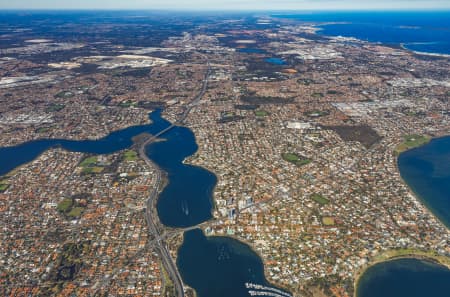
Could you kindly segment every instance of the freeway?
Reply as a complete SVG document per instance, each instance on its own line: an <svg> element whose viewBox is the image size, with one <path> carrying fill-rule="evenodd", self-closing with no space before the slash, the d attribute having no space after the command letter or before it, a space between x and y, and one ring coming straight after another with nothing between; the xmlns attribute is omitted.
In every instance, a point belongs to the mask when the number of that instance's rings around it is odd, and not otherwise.
<svg viewBox="0 0 450 297"><path fill-rule="evenodd" d="M157 214L155 207L158 195L162 189L162 172L157 165L150 160L146 154L145 150L147 146L157 139L157 138L175 127L177 123L183 124L193 107L197 105L206 92L211 68L208 59L206 58L208 67L203 80L202 86L199 92L188 105L178 121L157 133L153 135L142 144L139 149L139 155L147 164L150 168L156 168L156 179L154 188L146 203L145 217L149 228L149 232L152 238L151 242L155 244L155 247L161 257L163 265L174 285L178 297L183 297L185 296L184 292L183 281L175 264L165 243L165 236L159 230L157 221L154 219Z"/></svg>
<svg viewBox="0 0 450 297"><path fill-rule="evenodd" d="M206 92L208 84L208 79L211 71L211 67L209 61L206 56L205 58L207 61L207 70L204 77L202 87L200 91L194 98L187 106L181 117L178 121L178 123L183 124L188 115L192 109L193 108L199 104L199 102Z"/></svg>
<svg viewBox="0 0 450 297"><path fill-rule="evenodd" d="M156 179L155 186L146 204L145 216L149 229L150 234L154 237L157 250L161 257L163 265L171 279L175 287L178 297L184 297L184 292L183 283L176 266L158 229L158 227L154 219L153 219L156 214L155 210L156 199L161 189L162 181L162 171L146 156L145 149L147 145L154 141L155 137L154 135L141 145L139 152L140 157L145 160L148 166L153 168L157 168L156 173ZM172 125L157 134L160 135L170 130L174 126Z"/></svg>

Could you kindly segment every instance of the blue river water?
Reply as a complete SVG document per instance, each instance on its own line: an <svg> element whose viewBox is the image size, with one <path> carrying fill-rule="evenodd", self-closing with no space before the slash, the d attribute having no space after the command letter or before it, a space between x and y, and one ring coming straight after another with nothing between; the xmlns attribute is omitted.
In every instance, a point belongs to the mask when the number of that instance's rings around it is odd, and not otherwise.
<svg viewBox="0 0 450 297"><path fill-rule="evenodd" d="M290 294L274 288L265 281L263 264L257 254L252 251L250 247L236 240L226 237L205 237L201 231L197 229L186 233L185 232L183 244L180 249L177 264L185 282L196 288L198 297L248 297L250 289L246 287L246 283L256 284L266 287L258 290L254 289L254 291L265 292L274 292L278 293L280 297L283 295L286 297Z"/></svg>
<svg viewBox="0 0 450 297"><path fill-rule="evenodd" d="M322 30L318 32L320 35L353 37L362 40L396 46L403 44L406 48L418 52L442 54L450 54L450 11L411 11L407 12L330 12L295 14L279 14L275 16L291 18L308 22L327 22L332 23L321 26Z"/></svg>
<svg viewBox="0 0 450 297"><path fill-rule="evenodd" d="M261 260L248 246L234 239L225 237L207 237L199 230L193 230L186 233L177 259L177 263L184 282L195 289L200 297L249 296L245 283L250 282L266 286L274 290L265 280ZM312 22L340 22L323 26L319 34L329 36L346 36L394 46L404 45L408 49L420 52L450 54L450 12L391 12L375 13L323 12L325 13L277 15ZM167 172L169 183L161 194L157 206L159 216L162 223L174 227L192 226L210 219L213 205L212 192L217 179L212 173L199 167L183 164L183 160L197 151L194 134L188 128L176 127L162 137L166 140L147 146L147 154L160 168ZM361 278L357 290L358 297L397 297L450 296L450 277L449 270L441 266L414 259L401 259L378 264L368 269ZM398 158L399 169L404 180L441 221L450 227L450 137L433 140L427 145L402 153ZM145 132L154 134L171 124L162 118L160 110L149 114L153 124L132 127L114 132L99 140L74 141L66 140L36 140L12 147L0 148L0 176L34 159L46 150L53 147L61 147L67 150L95 154L108 154L130 147L134 136ZM266 53L258 49L241 49L241 52Z"/></svg>
<svg viewBox="0 0 450 297"><path fill-rule="evenodd" d="M190 227L206 221L212 217L211 211L213 203L212 199L214 187L217 181L216 176L210 172L200 167L184 164L183 160L197 151L197 146L194 135L190 129L183 127L175 127L163 135L164 141L157 142L147 147L146 153L158 166L168 174L168 184L160 195L158 199L157 207L160 220L163 224L172 227Z"/></svg>
<svg viewBox="0 0 450 297"><path fill-rule="evenodd" d="M290 296L286 293L269 285L264 277L264 267L258 255L252 251L250 247L234 239L225 237L206 237L198 228L186 233L177 258L177 264L184 282L196 290L198 297L209 297L232 296L239 297L249 296L245 283L250 283L266 286L260 291L279 292L286 297ZM190 129L183 127L175 127L162 136L162 141L152 143L146 149L146 154L163 170L167 173L168 183L160 195L157 205L158 214L162 223L171 227L185 227L194 226L211 218L211 213L213 205L212 196L214 187L217 181L216 176L203 168L184 164L183 160L197 151L197 146L194 135ZM33 160L45 151L51 148L60 147L69 151L97 154L110 154L130 147L133 143L132 138L144 132L155 134L167 127L171 124L161 117L161 110L150 113L151 124L132 127L114 132L101 139L76 141L59 139L46 139L32 141L15 146L0 148L0 176L5 175L15 168Z"/></svg>
<svg viewBox="0 0 450 297"><path fill-rule="evenodd" d="M186 233L176 261L184 282L195 289L200 297L249 296L248 289L244 284L249 283L265 286L259 292L273 292L278 289L270 286L264 277L263 265L258 256L246 245L234 239L226 237L206 237L200 230L196 229ZM195 225L211 218L212 200L212 192L217 180L213 174L200 167L183 164L184 159L197 151L194 133L185 127L175 127L163 136L163 141L157 142L147 147L146 153L162 169L167 172L169 182L162 192L157 205L159 217L164 224L174 227L185 227ZM359 297L385 296L407 297L432 296L448 296L450 280L450 271L438 265L433 265L428 262L411 259L403 259L378 264L368 269L361 278L357 289ZM450 136L433 140L427 145L402 153L398 158L399 168L403 178L433 212L444 222L450 222ZM161 111L156 111L150 114L151 124L133 127L114 132L98 140L75 141L63 140L41 140L31 141L17 146L0 148L0 175L4 175L16 167L33 160L47 149L54 147L61 147L67 150L95 154L108 154L130 147L134 136L144 132L155 134L171 124L161 117Z"/></svg>
<svg viewBox="0 0 450 297"><path fill-rule="evenodd" d="M105 137L97 140L85 140L81 141L58 139L43 139L27 142L16 146L0 148L0 176L23 164L31 161L50 148L59 147L69 151L97 154L109 154L130 147L133 143L132 138L144 132L154 134L162 130L171 124L161 117L161 111L159 110L150 114L151 124L131 127L111 133Z"/></svg>

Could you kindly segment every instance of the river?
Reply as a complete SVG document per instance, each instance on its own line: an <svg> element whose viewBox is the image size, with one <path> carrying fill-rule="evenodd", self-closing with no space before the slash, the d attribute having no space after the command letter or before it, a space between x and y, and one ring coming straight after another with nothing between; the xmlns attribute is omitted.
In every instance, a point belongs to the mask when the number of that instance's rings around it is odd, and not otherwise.
<svg viewBox="0 0 450 297"><path fill-rule="evenodd" d="M198 228L186 233L177 260L177 264L184 282L196 290L198 297L212 297L229 296L240 297L249 296L249 291L268 292L280 296L288 297L289 294L270 286L264 277L264 268L261 260L255 252L247 245L228 237L205 236ZM154 142L146 148L146 155L163 170L167 173L168 183L158 198L157 208L160 221L168 227L190 227L206 221L212 218L213 200L213 190L217 180L216 176L210 172L200 167L184 164L183 161L197 151L197 146L194 135L190 129L183 127L176 126L161 136L161 141ZM52 148L59 147L69 151L93 154L110 154L130 147L133 143L132 138L142 133L155 134L171 125L161 117L161 109L148 114L152 124L136 126L113 132L106 137L96 140L83 140L45 139L30 141L16 146L0 148L0 176L6 174L15 168L33 160L45 151ZM256 285L252 288L246 288L246 282L247 286Z"/></svg>
<svg viewBox="0 0 450 297"><path fill-rule="evenodd" d="M199 297L249 296L249 291L269 292L283 296L289 295L271 286L264 277L264 269L262 261L250 247L230 237L206 236L198 229L186 232L177 260L177 265L184 282L195 289ZM200 167L184 164L183 160L197 152L197 146L194 135L190 129L176 126L164 135L162 141L152 143L146 150L148 157L167 173L168 183L161 194L157 204L159 218L162 223L171 227L190 227L211 219L213 206L213 190L217 180L215 175ZM357 289L359 297L386 296L406 297L423 296L448 296L450 280L450 271L444 267L420 260L412 259L401 259L378 264L368 269L361 278ZM450 221L450 136L433 140L428 144L403 153L398 158L399 169L403 178L429 208L448 226ZM16 167L31 161L44 151L53 147L60 147L70 151L97 154L109 154L128 148L132 145L132 138L142 133L156 134L171 124L161 117L161 110L150 113L151 124L132 127L114 132L101 139L80 141L56 139L31 141L16 146L0 148L0 175L4 175Z"/></svg>

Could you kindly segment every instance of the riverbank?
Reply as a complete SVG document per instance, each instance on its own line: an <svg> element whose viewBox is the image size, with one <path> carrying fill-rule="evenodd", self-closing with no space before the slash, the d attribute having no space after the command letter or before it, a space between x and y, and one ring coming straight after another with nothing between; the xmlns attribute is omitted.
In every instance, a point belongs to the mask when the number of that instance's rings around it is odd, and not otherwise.
<svg viewBox="0 0 450 297"><path fill-rule="evenodd" d="M253 245L246 240L242 238L235 235L225 234L216 235L212 234L206 234L203 227L199 226L199 228L202 232L205 237L207 238L222 237L231 239L236 241L248 247L250 251L257 255L257 257L261 260L263 267L263 275L267 285L280 289L292 295L293 288L286 287L279 284L269 277L269 272L266 264L268 261ZM214 216L214 211L217 211L217 207L216 202L214 198L214 192L217 186L217 182L219 181L219 177L213 172L214 168L209 167L204 164L198 164L197 159L198 155L202 153L198 149L195 153L187 157L183 160L183 164L202 168L212 173L216 177L217 181L213 189L213 194L211 198L212 202L212 206L211 211L212 218L200 224L208 226L208 224L217 220ZM178 255L179 250L184 240L184 232L182 242L178 245L177 254ZM194 135L195 138L195 132Z"/></svg>
<svg viewBox="0 0 450 297"><path fill-rule="evenodd" d="M179 247L178 252L177 265L186 283L197 291L198 296L214 296L218 297L235 296L248 296L249 292L257 292L261 293L276 292L286 297L292 296L288 290L274 285L267 280L263 258L257 253L253 247L241 239L230 235L207 235L200 229L194 229L184 233L183 238L183 244Z"/></svg>
<svg viewBox="0 0 450 297"><path fill-rule="evenodd" d="M258 256L261 260L263 267L263 274L267 284L273 287L282 289L283 290L292 294L293 288L289 288L275 283L275 281L269 277L268 278L269 273L268 275L267 265L265 264L268 260L255 248L254 248L252 244L248 242L244 239L234 235L207 235L205 234L206 237L226 237L236 241L248 247L249 250Z"/></svg>

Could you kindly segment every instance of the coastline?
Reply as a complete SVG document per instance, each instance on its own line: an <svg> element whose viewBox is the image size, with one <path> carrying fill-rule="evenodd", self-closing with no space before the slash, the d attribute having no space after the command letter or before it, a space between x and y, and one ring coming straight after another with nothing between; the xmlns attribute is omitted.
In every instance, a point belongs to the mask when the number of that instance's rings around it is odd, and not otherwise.
<svg viewBox="0 0 450 297"><path fill-rule="evenodd" d="M440 217L433 212L433 207L426 202L426 199L424 199L417 193L411 188L409 187L407 183L404 179L399 173L401 181L406 185L408 186L408 190L410 194L423 208L423 210L429 214L436 219L436 221L440 224L446 229L450 231L450 226L448 226L442 221Z"/></svg>
<svg viewBox="0 0 450 297"><path fill-rule="evenodd" d="M354 290L353 297L358 297L358 289L361 278L367 271L370 268L378 264L401 259L417 259L437 264L445 267L450 270L450 257L437 254L436 252L430 250L428 251L416 249L393 249L382 252L375 256L366 264L358 269L354 275L354 279L353 286ZM432 209L427 204L408 184L401 175L398 164L398 158L400 154L410 150L413 150L417 148L428 144L433 140L446 137L450 137L450 135L441 135L434 137L429 137L428 141L420 145L409 148L400 152L397 151L397 147L402 143L396 143L393 153L395 157L396 171L402 183L407 186L407 188L412 198L416 200L423 208L423 210L427 212L436 219L436 221L442 225L446 230L450 230L448 226L442 222L438 216L433 213Z"/></svg>
<svg viewBox="0 0 450 297"><path fill-rule="evenodd" d="M436 253L432 251L425 251L417 249L400 249L396 250L394 249L392 250L385 251L375 256L365 265L359 268L355 274L353 286L354 286L354 290L353 297L358 297L358 289L361 278L367 271L370 268L378 264L397 260L402 259L414 259L421 260L436 264L445 267L450 271L450 257L443 256Z"/></svg>
<svg viewBox="0 0 450 297"><path fill-rule="evenodd" d="M381 252L372 258L369 262L359 268L354 275L353 288L353 297L361 297L357 295L359 283L362 276L368 269L377 264L402 259L417 259L437 264L445 267L450 270L450 256L446 256L440 255L431 250L428 251L416 249L394 249ZM397 152L397 148L402 142L398 142L393 144L392 154L395 159L395 163L396 172L402 183L406 186L411 197L413 199L420 205L423 211L428 213L435 219L437 223L442 225L446 230L450 230L439 218L419 195L413 191L403 178L400 173L398 165L398 158L400 154L428 144L434 140L450 136L442 133L441 135L433 136L426 135L426 142L420 144ZM199 228L206 237L227 237L238 241L248 246L262 261L264 277L270 285L281 289L293 294L292 289L273 282L268 276L268 272L265 264L266 260L252 245L245 240L235 235L230 235L226 234L220 235L206 235L201 225ZM191 156L186 158L186 163L191 165L201 167L213 173L212 169L196 164L195 159L191 158L196 154L198 154L199 150ZM214 217L204 223L214 221ZM215 201L213 196L211 200Z"/></svg>
<svg viewBox="0 0 450 297"><path fill-rule="evenodd" d="M399 167L398 162L399 156L403 153L407 152L429 144L433 141L441 138L450 137L450 135L440 135L436 136L428 136L428 141L420 145L414 146L402 151L397 151L397 149L401 143L396 144L394 149L395 163L396 172L398 175L401 181L407 188L410 195L416 202L420 204L424 211L426 212L436 219L437 222L443 226L446 230L450 231L450 226L447 226L440 218L440 217L433 212L433 208L425 201L427 200L423 198L417 193L413 190L402 176Z"/></svg>
<svg viewBox="0 0 450 297"><path fill-rule="evenodd" d="M408 136L403 136L403 141L399 143L396 144L394 150L394 155L398 158L401 154L405 152L425 145L429 143L434 139L441 138L439 137L434 137L427 135L415 135L417 136L424 137L423 142L409 146L404 142L407 142L404 137L411 136L413 135L406 135ZM398 165L397 163L397 167L398 169Z"/></svg>
<svg viewBox="0 0 450 297"><path fill-rule="evenodd" d="M184 158L181 163L184 165L191 166L198 168L200 168L207 171L215 177L216 181L212 189L212 194L210 198L211 206L212 206L210 212L211 218L199 224L197 224L198 228L202 229L201 225L204 225L217 220L218 219L214 217L214 211L216 210L217 206L215 202L214 195L219 179L219 178L212 169L195 163L195 158L194 160L193 156L197 155L199 151L199 147L196 139L196 135L192 129L187 125L186 126L182 126L190 130L194 136L194 140L197 146L197 150L191 155Z"/></svg>
<svg viewBox="0 0 450 297"><path fill-rule="evenodd" d="M314 23L310 25L316 35L331 38L342 38L354 41L363 43L376 44L382 44L382 45L394 48L399 47L403 50L407 51L408 53L423 56L427 56L431 57L438 58L450 59L450 54L443 53L429 52L419 51L411 49L407 47L408 42L403 42L397 43L395 47L394 44L390 44L385 42L377 41L369 41L353 36L329 35L325 33L325 26L339 24L337 25L347 24L351 24L351 22L326 22L322 23Z"/></svg>
<svg viewBox="0 0 450 297"><path fill-rule="evenodd" d="M139 145L139 149L138 151L140 158L144 160L150 168L154 168L157 174L157 179L155 185L155 187L146 202L146 208L145 213L147 224L149 228L149 233L154 235L158 239L156 248L159 249L159 254L161 258L162 267L167 274L175 290L176 295L180 297L184 297L184 284L177 267L173 260L171 255L166 246L161 242L160 235L160 230L162 227L156 205L157 205L160 195L164 188L168 185L169 181L167 173L160 168L154 161L147 156L147 147L155 141L160 135L156 134L152 135ZM161 292L165 292L167 288L168 282L165 282L165 286L161 288ZM165 128L163 134L169 128ZM173 126L169 126L170 130Z"/></svg>
<svg viewBox="0 0 450 297"><path fill-rule="evenodd" d="M400 43L400 47L405 50L409 52L417 55L421 55L433 57L440 58L446 58L450 59L450 54L446 54L429 52L416 51L408 48L405 44L406 43Z"/></svg>
<svg viewBox="0 0 450 297"><path fill-rule="evenodd" d="M130 137L131 144L127 147L116 151L105 153L91 153L83 152L76 150L71 150L65 147L61 142L67 142L71 143L87 141L91 141L93 142L108 138L111 135L115 133L131 129L143 127L150 127L155 122L149 117L155 110L152 111L147 113L148 122L141 125L134 125L111 131L101 137L97 137L84 139L70 138L43 138L39 137L34 139L26 140L16 144L5 146L0 146L0 149L12 149L26 145L35 143L44 142L52 142L53 144L48 146L36 155L30 160L20 164L12 168L8 171L2 174L0 172L0 177L7 177L14 173L21 168L31 163L47 152L53 150L61 149L61 150L69 152L86 154L103 155L103 154L107 155L131 148L137 145L135 139L139 139L142 134L151 134L145 131Z"/></svg>

